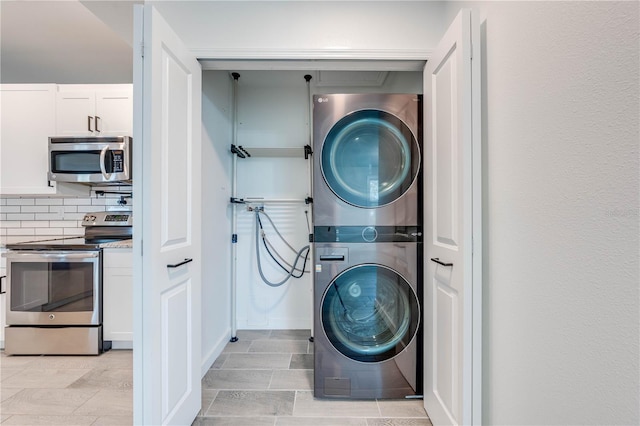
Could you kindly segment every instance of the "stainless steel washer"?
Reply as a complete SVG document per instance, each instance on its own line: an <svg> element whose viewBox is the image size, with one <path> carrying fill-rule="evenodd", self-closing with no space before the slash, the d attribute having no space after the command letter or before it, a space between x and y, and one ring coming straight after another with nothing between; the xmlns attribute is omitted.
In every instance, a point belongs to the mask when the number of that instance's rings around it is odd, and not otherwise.
<svg viewBox="0 0 640 426"><path fill-rule="evenodd" d="M422 360L421 301L421 270L422 245L414 228L386 227L375 229L371 227L316 227L315 260L314 321L315 397L326 397L363 399L374 398L400 398L421 394ZM389 242L368 242L372 235L377 235L376 240Z"/></svg>

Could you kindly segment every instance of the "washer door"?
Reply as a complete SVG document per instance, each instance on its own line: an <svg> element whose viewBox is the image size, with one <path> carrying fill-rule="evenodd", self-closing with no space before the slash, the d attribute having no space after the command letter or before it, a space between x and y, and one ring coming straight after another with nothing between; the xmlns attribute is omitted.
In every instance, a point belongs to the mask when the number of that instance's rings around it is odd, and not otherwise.
<svg viewBox="0 0 640 426"><path fill-rule="evenodd" d="M388 204L398 199L408 190L418 174L420 161L420 156L418 144L410 129L398 118L386 112L377 110L361 110L345 116L332 127L323 143L321 163L324 179L332 191L345 202L359 207L374 208Z"/></svg>
<svg viewBox="0 0 640 426"><path fill-rule="evenodd" d="M406 348L416 333L420 318L419 306L416 295L406 280L394 271L381 265L365 264L348 269L334 279L324 294L321 305L322 327L331 344L342 354L354 360L364 362L380 362L394 357Z"/></svg>

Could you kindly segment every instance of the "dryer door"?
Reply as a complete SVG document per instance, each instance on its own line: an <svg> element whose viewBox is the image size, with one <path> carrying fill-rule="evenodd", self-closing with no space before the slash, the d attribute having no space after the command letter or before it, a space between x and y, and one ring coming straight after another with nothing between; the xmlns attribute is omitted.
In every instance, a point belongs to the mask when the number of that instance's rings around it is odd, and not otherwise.
<svg viewBox="0 0 640 426"><path fill-rule="evenodd" d="M379 362L392 358L404 350L415 336L420 320L419 306L416 294L404 278L389 268L374 264L364 264L346 270L334 279L325 292L321 305L323 330L331 343L339 352L352 359L363 362Z"/></svg>
<svg viewBox="0 0 640 426"><path fill-rule="evenodd" d="M345 116L332 127L325 139L322 149L321 163L324 179L333 192L344 201L357 207L374 208L391 203L403 195L410 187L418 174L420 162L419 146L410 129L398 118L391 114L378 110L360 110Z"/></svg>

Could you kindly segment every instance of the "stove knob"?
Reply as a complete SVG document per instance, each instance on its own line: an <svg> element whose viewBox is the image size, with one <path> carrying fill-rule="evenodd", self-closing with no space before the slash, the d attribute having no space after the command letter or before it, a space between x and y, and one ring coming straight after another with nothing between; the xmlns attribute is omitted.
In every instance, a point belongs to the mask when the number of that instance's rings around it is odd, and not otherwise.
<svg viewBox="0 0 640 426"><path fill-rule="evenodd" d="M55 315L54 314L50 314L49 317L50 320L54 320L55 319Z"/></svg>

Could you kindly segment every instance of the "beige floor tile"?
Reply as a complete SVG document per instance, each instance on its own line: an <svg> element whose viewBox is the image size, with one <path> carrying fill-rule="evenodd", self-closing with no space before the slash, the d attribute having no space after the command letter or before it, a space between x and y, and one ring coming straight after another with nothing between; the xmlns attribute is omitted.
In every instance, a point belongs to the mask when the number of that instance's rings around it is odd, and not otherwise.
<svg viewBox="0 0 640 426"><path fill-rule="evenodd" d="M380 417L377 401L342 400L324 399L314 399L312 391L297 391L293 416L303 417Z"/></svg>
<svg viewBox="0 0 640 426"><path fill-rule="evenodd" d="M245 353L249 351L249 347L251 346L252 342L251 340L243 340L245 341L229 342L224 348L222 353Z"/></svg>
<svg viewBox="0 0 640 426"><path fill-rule="evenodd" d="M21 388L6 388L2 387L1 389L0 387L0 401L3 401L11 397L22 390Z"/></svg>
<svg viewBox="0 0 640 426"><path fill-rule="evenodd" d="M89 369L29 369L24 370L20 373L3 380L2 385L3 388L65 388L90 371Z"/></svg>
<svg viewBox="0 0 640 426"><path fill-rule="evenodd" d="M192 426L273 426L275 422L276 417L199 417L193 422Z"/></svg>
<svg viewBox="0 0 640 426"><path fill-rule="evenodd" d="M247 354L235 354L227 358L222 367L222 368L227 369L287 369L291 359L291 354L267 353L251 353Z"/></svg>
<svg viewBox="0 0 640 426"><path fill-rule="evenodd" d="M0 424L2 424L13 415L10 415L0 414Z"/></svg>
<svg viewBox="0 0 640 426"><path fill-rule="evenodd" d="M268 389L281 390L313 390L313 370L301 370L275 370L270 384Z"/></svg>
<svg viewBox="0 0 640 426"><path fill-rule="evenodd" d="M133 364L133 350L110 350L96 357L97 366L103 368L132 368Z"/></svg>
<svg viewBox="0 0 640 426"><path fill-rule="evenodd" d="M254 353L258 352L263 353L281 353L296 354L307 353L308 349L308 342L297 340L254 340L249 348L249 353Z"/></svg>
<svg viewBox="0 0 640 426"><path fill-rule="evenodd" d="M3 414L48 415L67 415L72 413L79 407L93 397L97 392L92 390L70 389L24 389L1 403L0 410Z"/></svg>
<svg viewBox="0 0 640 426"><path fill-rule="evenodd" d="M273 339L280 340L299 340L308 341L311 334L309 329L302 329L298 330L273 330L269 338L273 340Z"/></svg>
<svg viewBox="0 0 640 426"><path fill-rule="evenodd" d="M318 417L278 417L276 421L276 426L354 426L367 426L367 421L363 418L340 418Z"/></svg>
<svg viewBox="0 0 640 426"><path fill-rule="evenodd" d="M222 368L225 362L228 358L229 357L229 353L222 353L214 362L210 368L211 369L218 369Z"/></svg>
<svg viewBox="0 0 640 426"><path fill-rule="evenodd" d="M28 356L10 356L4 355L4 351L0 357L0 368L4 369L5 368L25 368L38 359L40 357Z"/></svg>
<svg viewBox="0 0 640 426"><path fill-rule="evenodd" d="M406 400L378 400L378 404L380 411L382 417L398 418L403 417L418 417L427 418L427 414L424 408L422 400L412 399Z"/></svg>
<svg viewBox="0 0 640 426"><path fill-rule="evenodd" d="M99 366L101 361L99 356L41 356L36 358L29 364L29 368L38 369L91 369Z"/></svg>
<svg viewBox="0 0 640 426"><path fill-rule="evenodd" d="M101 390L94 394L93 397L76 409L75 414L85 415L108 416L106 415L129 416L133 414L133 390L108 389L110 390ZM77 391L90 391L84 389Z"/></svg>
<svg viewBox="0 0 640 426"><path fill-rule="evenodd" d="M237 336L240 341L249 341L259 339L265 339L269 338L271 334L271 330L237 330Z"/></svg>
<svg viewBox="0 0 640 426"><path fill-rule="evenodd" d="M42 425L76 426L87 425L92 425L96 421L97 417L93 416L75 416L71 415L67 416L35 415L13 415L10 419L6 420L2 425L25 425L29 426Z"/></svg>
<svg viewBox="0 0 640 426"><path fill-rule="evenodd" d="M208 389L243 390L264 390L268 389L272 376L272 370L228 370L209 370L202 380L203 387Z"/></svg>
<svg viewBox="0 0 640 426"><path fill-rule="evenodd" d="M366 420L368 426L432 426L430 420L426 418L370 418Z"/></svg>
<svg viewBox="0 0 640 426"><path fill-rule="evenodd" d="M8 378L17 374L24 370L24 369L20 368L16 368L12 369L8 368L2 368L0 371L0 383Z"/></svg>
<svg viewBox="0 0 640 426"><path fill-rule="evenodd" d="M292 354L291 361L288 369L314 369L314 361L313 354Z"/></svg>
<svg viewBox="0 0 640 426"><path fill-rule="evenodd" d="M208 411L205 413L205 417L216 416L273 416L292 415L295 395L295 392L285 391L231 391L221 390L216 397Z"/></svg>
<svg viewBox="0 0 640 426"><path fill-rule="evenodd" d="M128 416L103 416L99 417L91 426L131 426L133 423L133 419L132 414Z"/></svg>
<svg viewBox="0 0 640 426"><path fill-rule="evenodd" d="M92 370L68 386L71 388L109 389L131 389L133 385L133 369L127 369L101 368Z"/></svg>
<svg viewBox="0 0 640 426"><path fill-rule="evenodd" d="M202 416L206 413L216 396L219 390L213 389L204 389L203 387L201 394L201 409L197 416Z"/></svg>

